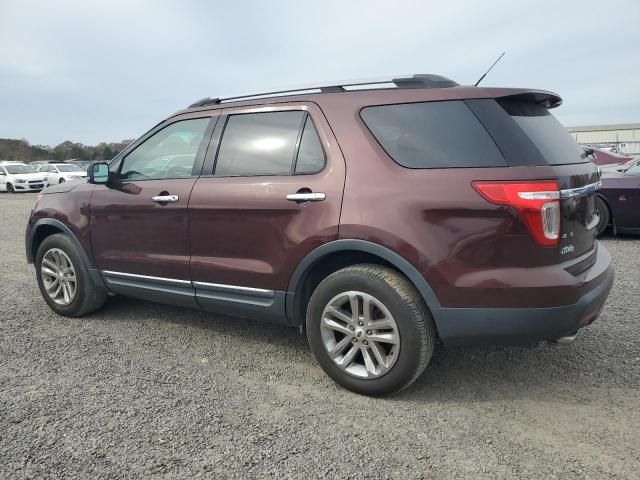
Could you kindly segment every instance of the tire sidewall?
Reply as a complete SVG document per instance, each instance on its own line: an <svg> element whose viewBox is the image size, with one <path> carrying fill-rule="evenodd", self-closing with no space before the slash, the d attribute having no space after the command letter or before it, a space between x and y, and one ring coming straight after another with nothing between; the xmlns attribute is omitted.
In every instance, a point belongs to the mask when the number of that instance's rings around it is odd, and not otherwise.
<svg viewBox="0 0 640 480"><path fill-rule="evenodd" d="M415 376L422 347L421 338L422 333L416 326L416 316L394 289L380 278L355 273L329 277L318 286L312 296L307 309L306 328L309 343L315 357L325 371L336 383L350 390L368 395L382 395L396 391L402 388ZM321 337L320 322L325 307L335 296L348 291L360 291L372 295L386 306L394 317L400 337L400 347L398 357L391 370L382 376L372 379L363 379L352 376L339 368L328 355Z"/></svg>
<svg viewBox="0 0 640 480"><path fill-rule="evenodd" d="M595 200L596 204L596 207L601 215L601 219L598 224L596 228L597 228L597 235L601 235L606 229L610 221L610 215L608 207L605 201L600 197L596 196Z"/></svg>
<svg viewBox="0 0 640 480"><path fill-rule="evenodd" d="M63 234L56 234L46 238L39 247L36 255L35 262L37 280L40 291L44 299L51 309L60 315L69 316L76 316L81 310L90 285L87 271L71 240ZM74 299L69 305L63 306L58 304L52 300L46 292L40 271L43 258L46 252L53 248L57 248L63 251L70 259L74 269L76 277L76 294Z"/></svg>

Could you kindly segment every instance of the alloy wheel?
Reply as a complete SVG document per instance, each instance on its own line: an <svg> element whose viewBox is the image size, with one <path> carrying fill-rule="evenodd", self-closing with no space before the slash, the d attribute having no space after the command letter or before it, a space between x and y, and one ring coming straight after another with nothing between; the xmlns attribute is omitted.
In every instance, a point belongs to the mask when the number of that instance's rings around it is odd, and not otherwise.
<svg viewBox="0 0 640 480"><path fill-rule="evenodd" d="M380 300L369 294L357 291L348 291L340 294L331 299L323 310L321 321L321 337L326 351L334 363L342 370L355 377L369 379L380 377L388 372L394 365L398 357L400 346L400 337L397 325L390 311Z"/></svg>
<svg viewBox="0 0 640 480"><path fill-rule="evenodd" d="M72 263L67 254L62 250L58 248L52 248L45 253L42 259L40 271L46 293L55 303L62 306L66 306L72 303L76 295L77 289L77 284L76 273Z"/></svg>

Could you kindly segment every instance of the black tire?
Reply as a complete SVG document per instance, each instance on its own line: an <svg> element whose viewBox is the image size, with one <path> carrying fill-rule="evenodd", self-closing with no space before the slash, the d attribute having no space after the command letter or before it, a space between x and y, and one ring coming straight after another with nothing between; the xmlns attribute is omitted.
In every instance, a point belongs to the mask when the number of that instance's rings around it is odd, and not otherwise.
<svg viewBox="0 0 640 480"><path fill-rule="evenodd" d="M9 193L15 193L15 190L12 184L11 183L7 183L6 186L6 191Z"/></svg>
<svg viewBox="0 0 640 480"><path fill-rule="evenodd" d="M411 385L424 371L430 360L434 350L437 334L431 315L421 296L406 278L392 269L373 264L362 264L345 268L330 275L321 282L312 294L307 310L306 323L307 337L313 354L323 369L337 384L356 393L372 396L386 395L396 393ZM381 376L369 379L356 377L339 368L330 357L324 344L321 332L321 320L325 307L334 297L348 291L359 291L373 296L387 308L395 320L400 337L399 352L393 366Z"/></svg>
<svg viewBox="0 0 640 480"><path fill-rule="evenodd" d="M601 197L596 195L594 205L596 212L600 218L596 228L597 236L599 236L604 232L608 225L610 221L610 212L607 204Z"/></svg>
<svg viewBox="0 0 640 480"><path fill-rule="evenodd" d="M61 184L65 182L65 179L64 178L60 178L59 180L59 184Z"/></svg>
<svg viewBox="0 0 640 480"><path fill-rule="evenodd" d="M71 317L78 317L97 310L103 306L107 297L107 292L97 287L93 282L72 241L65 234L55 234L44 239L38 249L35 260L36 274L39 288L45 301L53 311L61 315ZM46 252L53 248L61 249L70 259L76 274L76 292L75 296L69 305L63 306L54 302L46 292L41 274L42 260Z"/></svg>

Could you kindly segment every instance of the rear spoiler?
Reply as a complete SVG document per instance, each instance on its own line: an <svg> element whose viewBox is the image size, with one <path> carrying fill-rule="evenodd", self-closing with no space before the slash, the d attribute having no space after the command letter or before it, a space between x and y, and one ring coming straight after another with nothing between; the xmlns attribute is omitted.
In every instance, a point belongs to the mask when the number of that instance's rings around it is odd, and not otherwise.
<svg viewBox="0 0 640 480"><path fill-rule="evenodd" d="M548 109L554 108L560 106L562 103L562 98L557 94L553 92L541 90L524 90L514 93L510 93L501 96L497 96L496 98L511 99L530 102L538 104Z"/></svg>

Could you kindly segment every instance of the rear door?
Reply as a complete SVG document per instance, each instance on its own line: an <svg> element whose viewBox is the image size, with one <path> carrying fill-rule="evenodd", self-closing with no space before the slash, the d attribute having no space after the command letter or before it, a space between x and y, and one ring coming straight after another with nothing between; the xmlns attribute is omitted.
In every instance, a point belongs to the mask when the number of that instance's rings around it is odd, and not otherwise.
<svg viewBox="0 0 640 480"><path fill-rule="evenodd" d="M195 304L189 273L189 230L187 208L191 191L201 170L204 153L215 118L191 115L175 118L151 131L120 159L111 166L115 173L115 179L108 185L96 185L91 200L91 238L95 262L114 291L156 300L169 297L173 303ZM156 298L159 291L161 298Z"/></svg>
<svg viewBox="0 0 640 480"><path fill-rule="evenodd" d="M215 130L203 173L194 186L189 207L191 258L191 275L200 305L224 312L249 316L254 313L262 319L278 321L283 320L285 291L293 271L303 257L319 245L338 238L338 229L345 173L344 160L321 110L314 103L296 102L275 107L231 108L225 110Z"/></svg>

